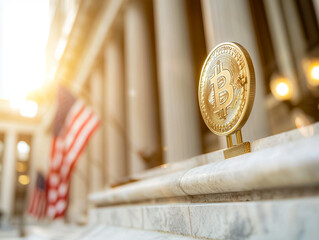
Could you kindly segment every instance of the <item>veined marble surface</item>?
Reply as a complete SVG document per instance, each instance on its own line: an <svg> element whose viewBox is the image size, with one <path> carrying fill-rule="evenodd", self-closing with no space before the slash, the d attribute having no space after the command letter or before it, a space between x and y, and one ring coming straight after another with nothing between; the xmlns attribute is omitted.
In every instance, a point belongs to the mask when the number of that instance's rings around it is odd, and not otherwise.
<svg viewBox="0 0 319 240"><path fill-rule="evenodd" d="M104 239L111 240L168 240L166 239L175 240L194 240L198 238L196 238L165 233L150 231L145 231L133 229L117 227L108 226L105 226L98 228L85 236L80 237L78 240L106 240Z"/></svg>
<svg viewBox="0 0 319 240"><path fill-rule="evenodd" d="M140 180L142 179L153 178L164 174L168 174L183 170L186 170L195 167L222 160L224 160L223 150L219 150L213 152L197 156L186 160L162 165L131 176L133 180L134 179ZM308 138L319 134L319 122L312 125L278 134L257 140L251 143L251 148L252 152L255 152L264 149L291 142L301 140L299 139Z"/></svg>
<svg viewBox="0 0 319 240"><path fill-rule="evenodd" d="M100 208L93 213L100 216L91 219L97 224L103 224L106 226L114 225L113 226L134 228L135 221L141 224L135 227L144 231L149 234L149 238L145 239L152 239L152 231L167 232L173 234L178 234L201 239L221 239L225 240L246 239L254 240L273 239L289 240L296 239L318 239L319 235L319 197L311 197L309 198L291 199L271 201L243 202L237 203L232 202L228 203L190 204L141 205L136 206L112 207ZM140 212L133 216L129 212ZM174 237L166 236L170 239L175 239ZM134 239L132 238L122 238L125 239ZM143 239L145 238L133 238L136 239ZM117 219L115 222L111 219Z"/></svg>
<svg viewBox="0 0 319 240"><path fill-rule="evenodd" d="M152 231L140 230L129 228L109 226L98 224L98 222L95 222L85 227L79 228L75 228L67 225L63 227L37 227L30 230L28 236L25 238L20 238L12 236L8 236L4 239L29 240L55 240L59 239L68 240L129 240L164 240L168 239L173 240L192 240L196 238L188 236L184 236L173 234Z"/></svg>
<svg viewBox="0 0 319 240"><path fill-rule="evenodd" d="M295 130L290 134L287 140L287 132L281 135L273 136L264 140L265 145L270 146L267 148L226 160L219 160L214 163L214 159L210 159L210 155L203 155L207 160L213 162L205 165L157 177L147 179L100 192L94 193L89 196L90 201L97 205L106 205L140 201L152 199L205 194L247 191L260 190L265 189L314 185L319 185L319 134L308 138L292 137L291 134L300 135L300 132ZM253 143L252 145L257 148L258 144ZM282 142L280 145L275 139ZM317 125L312 129L317 129Z"/></svg>

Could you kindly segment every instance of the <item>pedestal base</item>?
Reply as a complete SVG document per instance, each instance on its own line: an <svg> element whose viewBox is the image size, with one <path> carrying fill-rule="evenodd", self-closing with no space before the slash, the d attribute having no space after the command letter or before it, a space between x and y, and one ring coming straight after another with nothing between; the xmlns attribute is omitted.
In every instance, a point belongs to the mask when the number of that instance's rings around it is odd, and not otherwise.
<svg viewBox="0 0 319 240"><path fill-rule="evenodd" d="M251 147L250 142L245 142L231 147L224 150L224 155L225 159L231 158L236 156L251 152Z"/></svg>

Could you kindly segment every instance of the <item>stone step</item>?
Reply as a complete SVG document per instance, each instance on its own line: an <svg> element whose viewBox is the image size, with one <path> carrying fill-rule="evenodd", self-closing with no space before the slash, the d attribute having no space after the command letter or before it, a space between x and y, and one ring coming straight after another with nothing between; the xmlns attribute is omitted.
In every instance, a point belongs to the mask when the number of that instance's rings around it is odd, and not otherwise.
<svg viewBox="0 0 319 240"><path fill-rule="evenodd" d="M60 239L67 240L123 240L164 240L168 239L173 240L192 240L196 238L159 232L153 231L138 230L136 229L120 227L101 225L90 225L81 229L77 229L75 232L72 228L64 228L62 232L58 229L50 228L51 229L43 228L39 228L34 232L25 238L18 238L24 240L56 240ZM64 230L68 229L68 231Z"/></svg>
<svg viewBox="0 0 319 240"><path fill-rule="evenodd" d="M284 240L299 239L308 240L319 239L319 196L286 199L245 202L210 203L168 204L156 204L110 207L95 209L96 218L94 222L96 224L113 225L137 229L141 229L141 238L122 238L123 239L154 239L152 238L142 238L145 235L158 232L163 232L188 236L192 238L229 240L244 239L252 240L263 239L279 239ZM107 230L104 235L109 237L106 233L113 230ZM105 233L101 232L101 237Z"/></svg>

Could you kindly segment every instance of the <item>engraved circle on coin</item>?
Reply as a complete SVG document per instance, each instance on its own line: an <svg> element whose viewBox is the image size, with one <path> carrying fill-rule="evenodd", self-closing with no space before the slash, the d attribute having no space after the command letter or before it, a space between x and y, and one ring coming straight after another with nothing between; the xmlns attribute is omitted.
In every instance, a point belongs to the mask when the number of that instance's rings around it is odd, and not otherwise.
<svg viewBox="0 0 319 240"><path fill-rule="evenodd" d="M217 135L229 135L240 129L244 125L248 118L252 108L255 94L255 75L253 65L250 57L248 53L241 45L236 43L226 42L215 47L208 56L203 66L200 78L198 95L200 108L203 119L210 130Z"/></svg>

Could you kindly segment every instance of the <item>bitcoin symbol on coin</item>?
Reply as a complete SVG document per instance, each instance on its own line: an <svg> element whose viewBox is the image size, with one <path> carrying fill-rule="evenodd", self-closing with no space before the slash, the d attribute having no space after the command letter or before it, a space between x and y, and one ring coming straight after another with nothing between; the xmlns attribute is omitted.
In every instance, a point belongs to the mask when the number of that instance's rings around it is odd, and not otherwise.
<svg viewBox="0 0 319 240"><path fill-rule="evenodd" d="M223 69L223 67L219 60L216 65L215 68L215 73L211 80L210 79L210 84L212 88L209 97L209 102L212 104L214 113L217 113L220 118L225 119L227 114L227 107L232 103L233 89L233 88L230 83L231 77L230 73L227 69Z"/></svg>
<svg viewBox="0 0 319 240"><path fill-rule="evenodd" d="M253 104L255 93L255 77L252 62L248 53L241 45L234 43L222 43L213 49L207 58L202 69L199 85L199 89L198 94L201 113L204 120L209 129L214 133L218 135L226 135L227 149L223 150L225 159L251 152L251 146L249 142L243 142L241 129L247 120ZM233 133L236 138L236 145L233 144Z"/></svg>
<svg viewBox="0 0 319 240"><path fill-rule="evenodd" d="M245 123L249 115L252 108L255 92L255 82L254 71L252 63L248 53L241 45L234 43L223 43L213 49L207 58L202 69L199 85L199 102L201 113L206 124L211 131L218 135L224 135L228 136L239 130Z"/></svg>

